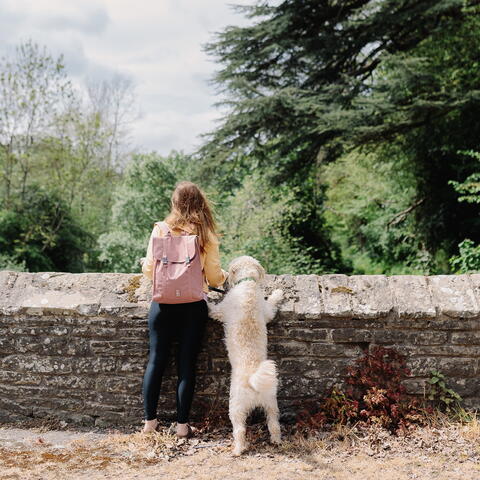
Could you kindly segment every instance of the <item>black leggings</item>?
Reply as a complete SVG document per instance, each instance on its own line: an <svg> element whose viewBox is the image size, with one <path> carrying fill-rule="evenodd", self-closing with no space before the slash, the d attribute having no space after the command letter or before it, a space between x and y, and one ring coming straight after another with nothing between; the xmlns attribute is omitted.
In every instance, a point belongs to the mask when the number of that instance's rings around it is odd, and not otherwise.
<svg viewBox="0 0 480 480"><path fill-rule="evenodd" d="M148 319L150 346L149 359L144 375L143 388L145 419L150 420L157 418L157 409L163 373L168 362L172 340L178 338L178 349L176 354L177 372L178 379L176 396L177 418L177 423L187 423L194 392L196 361L201 345L208 317L208 308L205 299L196 302L180 304L162 304L152 301L150 306Z"/></svg>

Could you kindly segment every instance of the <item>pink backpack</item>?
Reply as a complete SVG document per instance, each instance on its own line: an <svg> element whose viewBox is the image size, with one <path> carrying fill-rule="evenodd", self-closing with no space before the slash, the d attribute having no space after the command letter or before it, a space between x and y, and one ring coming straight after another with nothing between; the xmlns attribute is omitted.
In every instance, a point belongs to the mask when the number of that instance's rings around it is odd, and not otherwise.
<svg viewBox="0 0 480 480"><path fill-rule="evenodd" d="M200 258L200 249L197 236L184 231L180 236L172 235L167 222L155 222L164 233L163 237L153 237L152 249L154 262L153 269L152 294L152 300L160 303L173 304L194 302L204 299L203 284L203 276Z"/></svg>

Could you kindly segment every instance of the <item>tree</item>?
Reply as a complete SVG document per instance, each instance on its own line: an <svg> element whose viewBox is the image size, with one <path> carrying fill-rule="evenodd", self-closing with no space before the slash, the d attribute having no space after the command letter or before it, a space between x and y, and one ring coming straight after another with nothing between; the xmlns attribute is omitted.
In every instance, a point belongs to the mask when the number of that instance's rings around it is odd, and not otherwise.
<svg viewBox="0 0 480 480"><path fill-rule="evenodd" d="M205 181L216 182L215 172L235 171L224 164L247 165L257 168L272 167L276 173L271 179L272 188L282 185L300 186L315 181L318 194L304 199L315 214L323 211L323 180L320 174L321 167L362 146L373 151L386 144L398 142L419 180L413 202L416 206L408 211L415 223L414 231L429 258L444 257L474 228L475 209L458 212L452 189L448 187L448 180L462 178L472 167L472 163L453 156L459 148L474 148L480 137L474 115L478 111L480 92L478 69L479 31L478 1L450 0L414 0L314 1L286 0L273 7L262 1L250 7L237 7L253 21L248 27L228 27L206 46L206 51L216 57L221 66L214 79L228 111L216 130L206 135L206 142L197 153L205 172ZM324 222L318 221L313 229L304 224L302 235L306 247L314 247ZM431 267L433 272L443 267L441 261Z"/></svg>
<svg viewBox="0 0 480 480"><path fill-rule="evenodd" d="M87 93L81 96L79 91L77 100L59 121L54 135L44 140L38 147L41 170L38 174L44 184L60 192L85 227L95 235L99 235L108 229L110 220L110 210L113 203L113 191L120 180L126 164L132 152L129 146L129 129L134 118L133 108L135 96L133 84L123 77L115 76L110 79L98 82L88 81Z"/></svg>
<svg viewBox="0 0 480 480"><path fill-rule="evenodd" d="M305 216L309 209L297 199L303 195L302 191L284 186L271 189L267 178L257 170L251 174L244 177L242 186L222 202L219 217L223 233L221 244L222 260L227 264L238 255L251 255L258 259L269 273L276 274L292 273L303 274L314 273L319 274L335 271L336 265L330 262L331 248L323 248L324 257L317 256L323 239L319 239L316 249L305 247L302 236L290 235L289 228L294 224L298 225L314 220Z"/></svg>
<svg viewBox="0 0 480 480"><path fill-rule="evenodd" d="M135 91L133 82L130 78L117 74L107 80L97 81L87 80L87 103L84 109L90 117L96 118L100 127L100 131L105 140L101 142L102 152L98 156L104 159L105 168L108 170L112 169L118 172L123 171L131 153L128 148L130 139L130 125L138 116L135 107Z"/></svg>
<svg viewBox="0 0 480 480"><path fill-rule="evenodd" d="M417 197L417 180L410 160L404 153L401 145L387 145L374 151L353 150L336 161L323 166L320 174L327 185L325 204L325 218L331 230L331 239L341 247L343 260L352 263L354 273L361 274L367 273L404 274L410 273L421 274L428 273L432 267L434 260L424 245L422 236L417 235L414 213L426 199Z"/></svg>
<svg viewBox="0 0 480 480"><path fill-rule="evenodd" d="M170 197L176 182L188 178L188 157L178 152L172 152L168 157L162 157L153 152L149 154L135 154L126 169L121 183L114 193L114 202L111 212L111 227L108 232L100 235L98 242L99 256L103 271L128 272L137 272L140 267L139 259L145 255L149 237L155 221L161 221L170 210Z"/></svg>
<svg viewBox="0 0 480 480"><path fill-rule="evenodd" d="M468 151L460 151L459 153L472 158L477 161L477 171L468 176L463 182L451 181L449 182L454 188L456 192L460 194L458 201L473 204L480 204L480 172L478 169L478 163L480 160L480 152L470 150ZM471 239L467 238L458 244L459 250L459 255L451 256L450 263L457 273L468 273L480 271L480 244L476 245Z"/></svg>
<svg viewBox="0 0 480 480"><path fill-rule="evenodd" d="M216 40L207 44L205 48L222 66L214 78L214 83L226 98L220 105L226 105L229 109L219 128L206 135L207 141L201 151L203 156L217 156L228 151L227 160L233 161L240 153L247 151L265 159L269 153L291 159L282 166L284 177L303 165L315 163L319 150L341 135L349 135L358 109L351 110L357 100L368 99L375 82L375 75L383 60L398 54L406 54L435 32L458 27L469 13L463 9L464 0L408 0L401 2L394 0L350 0L339 2L335 0L286 0L275 6L269 6L267 2L257 2L252 6L236 6L256 23L246 27L229 27L217 35ZM386 117L381 110L375 110L374 120L381 121ZM396 131L404 131L406 125L401 125ZM369 114L363 117L372 120Z"/></svg>
<svg viewBox="0 0 480 480"><path fill-rule="evenodd" d="M5 248L0 259L3 264L20 269L52 269L54 265L61 270L97 269L100 265L94 239L109 229L114 189L121 180L123 171L131 153L129 143L129 127L134 118L134 87L131 81L119 75L99 82L87 81L86 89L74 88L67 75L62 55L55 59L43 48L29 39L16 47L12 55L3 58L0 64L0 193L3 211ZM38 219L34 222L27 214L32 202L37 202ZM84 240L86 250L78 246L72 235ZM65 252L58 251L56 247L63 244L67 247ZM52 196L50 202L44 199L48 195ZM71 258L62 260L63 255L67 255ZM32 194L37 188L38 196Z"/></svg>
<svg viewBox="0 0 480 480"><path fill-rule="evenodd" d="M11 207L12 197L19 190L22 200L25 196L29 177L34 166L36 149L41 139L51 134L57 119L68 107L74 96L72 86L65 73L62 54L58 59L53 59L47 52L45 46L42 50L38 45L30 40L16 47L14 58L3 57L0 66L0 160L2 169L1 186L1 195L5 205Z"/></svg>
<svg viewBox="0 0 480 480"><path fill-rule="evenodd" d="M83 272L85 267L85 255L94 245L94 238L79 226L72 216L70 211L57 194L47 190L39 184L33 184L26 187L22 194L18 193L16 197L12 197L13 208L0 210L0 250L2 254L2 264L0 268L8 268L12 265L17 269L32 271L50 271Z"/></svg>

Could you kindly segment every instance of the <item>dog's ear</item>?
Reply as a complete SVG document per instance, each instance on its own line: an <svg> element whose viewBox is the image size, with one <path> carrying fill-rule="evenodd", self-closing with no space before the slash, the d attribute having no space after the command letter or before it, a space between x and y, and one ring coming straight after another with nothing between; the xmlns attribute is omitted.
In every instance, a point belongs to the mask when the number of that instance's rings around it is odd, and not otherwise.
<svg viewBox="0 0 480 480"><path fill-rule="evenodd" d="M265 274L266 274L265 270L261 264L259 263L257 267L259 272L259 278L260 280L264 280L265 278Z"/></svg>
<svg viewBox="0 0 480 480"><path fill-rule="evenodd" d="M231 265L229 269L229 274L227 278L227 284L231 287L233 286L236 273L237 273L237 267Z"/></svg>

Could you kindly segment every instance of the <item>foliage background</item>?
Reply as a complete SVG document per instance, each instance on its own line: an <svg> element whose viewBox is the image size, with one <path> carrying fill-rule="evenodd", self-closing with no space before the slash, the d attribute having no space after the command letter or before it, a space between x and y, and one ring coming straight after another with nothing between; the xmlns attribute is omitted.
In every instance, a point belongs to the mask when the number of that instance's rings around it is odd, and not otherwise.
<svg viewBox="0 0 480 480"><path fill-rule="evenodd" d="M355 0L287 0L279 2L258 1L237 11L251 20L247 27L230 27L215 35L204 48L219 64L214 82L228 111L214 132L206 132L201 147L193 153L173 152L164 157L155 152L132 151L128 142L135 96L132 86L118 78L100 84L90 83L86 93L75 90L66 74L62 57L56 58L30 40L18 46L15 55L0 61L0 269L35 271L110 271L139 272L153 223L163 218L169 209L169 199L176 182L187 179L198 183L212 200L222 236L221 251L224 267L236 255L249 254L258 258L270 273L350 273L423 274L477 272L480 268L479 208L480 144L480 18L478 1L461 0Z"/></svg>

